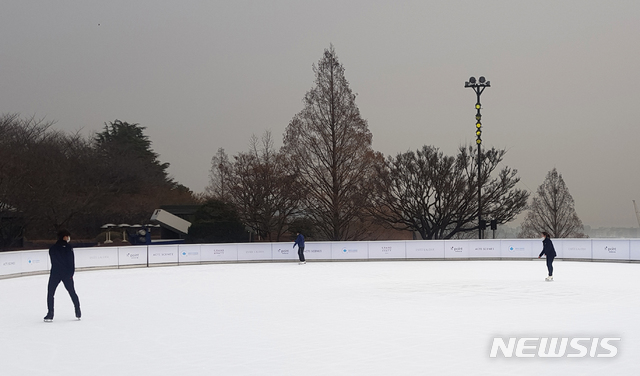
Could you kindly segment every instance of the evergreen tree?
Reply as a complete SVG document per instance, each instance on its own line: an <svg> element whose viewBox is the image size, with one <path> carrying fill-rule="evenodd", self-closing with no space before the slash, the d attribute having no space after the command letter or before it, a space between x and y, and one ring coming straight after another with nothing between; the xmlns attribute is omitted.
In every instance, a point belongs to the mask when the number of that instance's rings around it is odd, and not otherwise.
<svg viewBox="0 0 640 376"><path fill-rule="evenodd" d="M98 149L102 155L104 166L109 172L114 190L127 193L141 193L145 188L174 183L168 176L167 171L169 164L159 162L157 153L151 149L151 142L144 132L145 128L136 123L131 124L117 120L105 124L104 130L95 136L95 141Z"/></svg>

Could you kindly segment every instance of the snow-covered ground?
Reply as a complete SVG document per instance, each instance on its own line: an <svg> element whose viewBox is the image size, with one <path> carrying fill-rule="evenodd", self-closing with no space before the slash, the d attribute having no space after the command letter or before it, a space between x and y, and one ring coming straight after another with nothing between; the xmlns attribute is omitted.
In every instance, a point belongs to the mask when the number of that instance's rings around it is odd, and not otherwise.
<svg viewBox="0 0 640 376"><path fill-rule="evenodd" d="M75 280L83 311L83 321L75 321L72 304L62 284L56 293L56 315L53 323L44 323L47 275L0 280L0 374L8 376L27 375L101 376L124 375L545 375L637 375L640 349L640 264L555 261L555 282L545 282L546 268L543 260L529 261L434 261L348 262L219 264L169 267L89 271L76 272ZM598 337L620 337L615 358L584 357L580 358L489 358L493 337Z"/></svg>

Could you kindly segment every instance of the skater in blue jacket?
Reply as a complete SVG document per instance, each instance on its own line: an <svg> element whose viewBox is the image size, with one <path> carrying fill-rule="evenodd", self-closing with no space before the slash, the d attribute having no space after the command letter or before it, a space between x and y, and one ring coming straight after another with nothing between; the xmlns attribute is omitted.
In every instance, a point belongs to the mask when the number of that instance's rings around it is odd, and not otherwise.
<svg viewBox="0 0 640 376"><path fill-rule="evenodd" d="M542 236L544 237L543 242L543 249L540 254L538 258L542 258L542 255L546 255L546 262L548 270L548 277L544 280L549 281L553 281L553 261L556 256L557 255L549 234L548 232L542 232Z"/></svg>
<svg viewBox="0 0 640 376"><path fill-rule="evenodd" d="M297 237L294 243L293 248L295 248L297 244L298 249L299 263L302 264L306 264L305 258L304 255L305 243L304 236L299 232L297 232Z"/></svg>

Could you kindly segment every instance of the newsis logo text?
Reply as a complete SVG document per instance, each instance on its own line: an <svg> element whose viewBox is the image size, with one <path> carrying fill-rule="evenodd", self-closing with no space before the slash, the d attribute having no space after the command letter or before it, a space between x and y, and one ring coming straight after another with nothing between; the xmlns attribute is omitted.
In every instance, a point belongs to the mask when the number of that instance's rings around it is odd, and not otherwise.
<svg viewBox="0 0 640 376"><path fill-rule="evenodd" d="M504 338L493 338L493 341L490 353L491 358L501 357L510 358L514 357L519 358L560 358L564 357L569 358L611 358L616 356L618 352L617 345L621 338L608 337L602 338L584 337L564 338L536 337L526 337L518 338L512 337L505 340Z"/></svg>

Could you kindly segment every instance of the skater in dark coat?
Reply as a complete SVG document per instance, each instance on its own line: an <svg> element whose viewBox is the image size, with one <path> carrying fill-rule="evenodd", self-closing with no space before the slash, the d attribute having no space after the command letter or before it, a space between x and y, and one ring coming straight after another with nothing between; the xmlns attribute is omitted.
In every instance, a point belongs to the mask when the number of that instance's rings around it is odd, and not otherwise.
<svg viewBox="0 0 640 376"><path fill-rule="evenodd" d="M297 237L294 243L293 248L295 248L297 244L298 250L299 262L302 264L306 264L306 261L304 255L305 243L304 236L299 232L297 232Z"/></svg>
<svg viewBox="0 0 640 376"><path fill-rule="evenodd" d="M49 249L49 253L51 262L51 270L48 284L47 301L48 312L44 319L46 321L52 321L54 316L54 294L61 281L69 294L74 305L76 318L80 319L81 315L79 299L75 291L73 278L75 270L74 252L72 248L69 244L70 238L70 233L66 230L61 230L58 234L58 241Z"/></svg>
<svg viewBox="0 0 640 376"><path fill-rule="evenodd" d="M553 260L557 255L549 234L546 232L542 232L542 236L544 237L543 242L543 249L540 254L538 258L542 258L542 255L546 255L546 262L548 270L548 277L545 279L548 281L553 281Z"/></svg>

